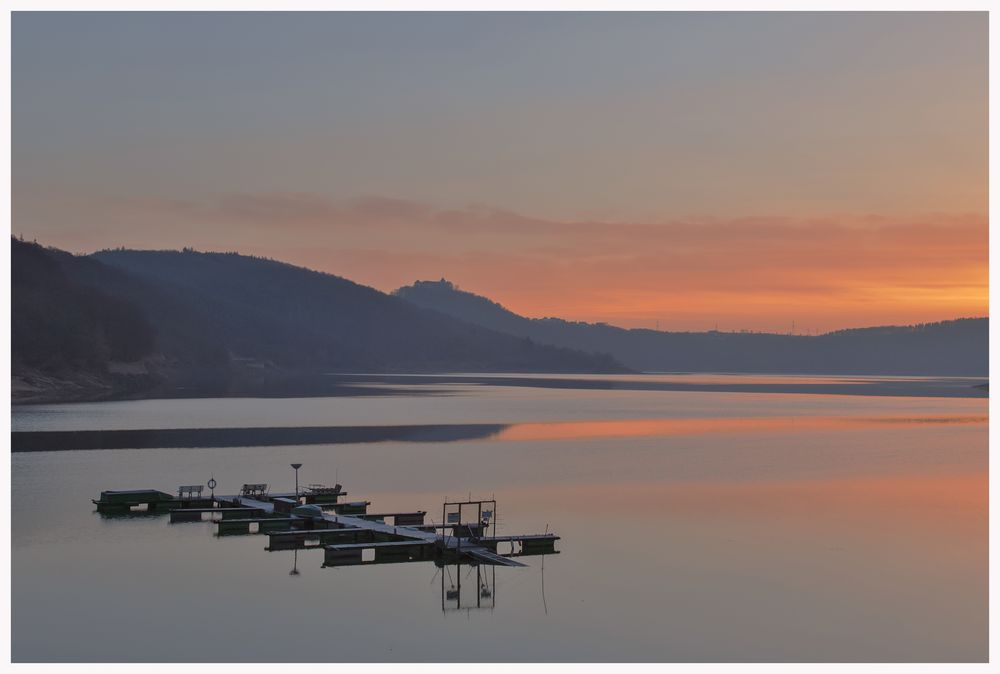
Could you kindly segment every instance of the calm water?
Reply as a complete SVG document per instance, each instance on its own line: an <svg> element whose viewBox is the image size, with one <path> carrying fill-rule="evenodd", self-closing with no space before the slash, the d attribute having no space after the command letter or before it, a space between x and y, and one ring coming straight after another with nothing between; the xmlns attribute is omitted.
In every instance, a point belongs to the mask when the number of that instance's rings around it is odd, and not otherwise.
<svg viewBox="0 0 1000 674"><path fill-rule="evenodd" d="M394 395L282 400L180 400L16 407L11 414L14 430L489 423L503 425L497 434L450 442L381 442L294 447L67 451L12 454L12 647L14 660L116 661L439 661L982 661L987 659L987 399L565 389L449 384L395 388ZM210 523L169 524L166 518L103 519L89 502L105 489L155 488L171 491L181 484L204 484L214 473L220 493L232 493L244 482L269 482L278 491L292 488L291 461L302 461L301 483L341 481L354 498L370 500L374 511L426 509L433 516L446 496L497 497L500 534L554 531L562 536L556 555L524 558L530 568L489 570L483 609L455 609L447 594L461 573L464 602L476 599L476 569L418 563L323 569L321 550L265 552L266 536L216 537Z"/></svg>

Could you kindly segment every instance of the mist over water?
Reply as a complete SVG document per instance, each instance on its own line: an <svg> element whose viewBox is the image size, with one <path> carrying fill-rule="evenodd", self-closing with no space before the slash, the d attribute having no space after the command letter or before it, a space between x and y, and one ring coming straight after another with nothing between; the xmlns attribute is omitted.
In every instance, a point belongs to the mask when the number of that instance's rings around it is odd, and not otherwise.
<svg viewBox="0 0 1000 674"><path fill-rule="evenodd" d="M544 388L439 381L388 396L287 399L166 400L17 407L11 412L14 431L494 424L502 429L485 437L252 447L21 452L12 454L12 650L14 660L157 661L984 661L987 657L987 400L982 398L831 395L792 393ZM434 518L446 496L496 497L499 534L557 532L559 554L525 558L527 569L496 568L488 608L441 610L460 573L466 591L477 582L473 567L437 569L431 562L323 569L321 550L266 552L267 536L215 537L211 523L169 524L166 517L104 518L89 503L104 489L154 488L172 492L180 484L203 484L214 474L218 493L233 493L245 482L267 482L276 490L291 489L295 461L302 461L301 482L343 483L351 499L371 500L373 512L424 509ZM845 383L840 378L812 378L827 387Z"/></svg>

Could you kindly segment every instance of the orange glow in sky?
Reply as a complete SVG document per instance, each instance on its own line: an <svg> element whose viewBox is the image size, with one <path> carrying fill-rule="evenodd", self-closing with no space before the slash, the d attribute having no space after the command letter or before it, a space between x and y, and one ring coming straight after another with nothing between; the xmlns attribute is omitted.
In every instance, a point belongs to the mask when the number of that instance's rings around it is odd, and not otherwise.
<svg viewBox="0 0 1000 674"><path fill-rule="evenodd" d="M929 322L988 314L988 220L982 215L795 218L784 217L646 222L557 221L477 208L443 210L416 203L389 199L329 200L312 195L284 194L236 197L215 201L110 200L83 204L118 245L143 248L176 248L189 244L201 250L232 250L265 256L342 276L387 292L419 280L448 279L463 289L485 296L527 317L550 317L667 330L741 330L791 332L810 334L852 327ZM89 235L51 242L81 252L97 248ZM54 207L53 199L40 194L37 208ZM130 226L139 220L149 225L142 230ZM19 202L23 208L33 200L27 194ZM232 239L233 230L249 233Z"/></svg>
<svg viewBox="0 0 1000 674"><path fill-rule="evenodd" d="M470 13L188 16L183 14L24 13L14 18L12 122L12 233L78 253L117 247L242 251L328 272L383 290L442 277L524 315L677 331L721 329L813 333L852 327L927 322L988 314L988 16L986 12L796 13L530 13Z"/></svg>

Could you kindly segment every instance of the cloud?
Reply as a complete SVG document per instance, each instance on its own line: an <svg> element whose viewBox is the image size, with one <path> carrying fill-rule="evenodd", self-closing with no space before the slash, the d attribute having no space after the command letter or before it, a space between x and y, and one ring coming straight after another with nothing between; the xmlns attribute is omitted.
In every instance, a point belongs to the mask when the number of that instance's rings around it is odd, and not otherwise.
<svg viewBox="0 0 1000 674"><path fill-rule="evenodd" d="M649 325L657 320L676 328L705 328L718 321L753 329L777 328L795 320L823 329L887 322L911 322L987 313L988 229L986 217L973 214L936 214L907 218L860 214L802 218L786 215L636 222L545 219L484 205L444 208L421 202L374 195L339 201L314 194L290 192L229 195L200 199L135 198L48 202L52 221L101 223L94 246L166 247L235 250L278 258L347 277L386 290L420 279L446 277L526 314ZM60 245L59 237L37 232L43 242ZM67 232L61 223L52 231Z"/></svg>

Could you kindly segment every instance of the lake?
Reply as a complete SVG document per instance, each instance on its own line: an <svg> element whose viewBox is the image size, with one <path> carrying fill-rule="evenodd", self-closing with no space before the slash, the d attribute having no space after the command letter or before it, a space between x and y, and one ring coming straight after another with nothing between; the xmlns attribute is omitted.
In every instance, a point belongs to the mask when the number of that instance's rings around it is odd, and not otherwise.
<svg viewBox="0 0 1000 674"><path fill-rule="evenodd" d="M970 380L925 378L743 377L732 375L675 375L557 378L561 382L493 376L354 377L357 395L299 399L178 399L13 407L14 432L120 430L350 427L361 429L321 444L14 452L12 456L12 658L19 661L980 661L988 658L988 401ZM557 554L522 558L528 568L438 567L432 562L324 568L321 550L266 551L267 536L217 536L210 522L170 524L167 517L104 517L90 502L103 490L150 488L167 491L216 478L218 494L235 493L244 482L267 482L275 492L293 489L291 462L301 462L300 483L343 483L351 499L371 500L375 512L426 510L432 518L446 497L496 498L498 533L558 533ZM379 432L397 426L414 427L405 435Z"/></svg>

